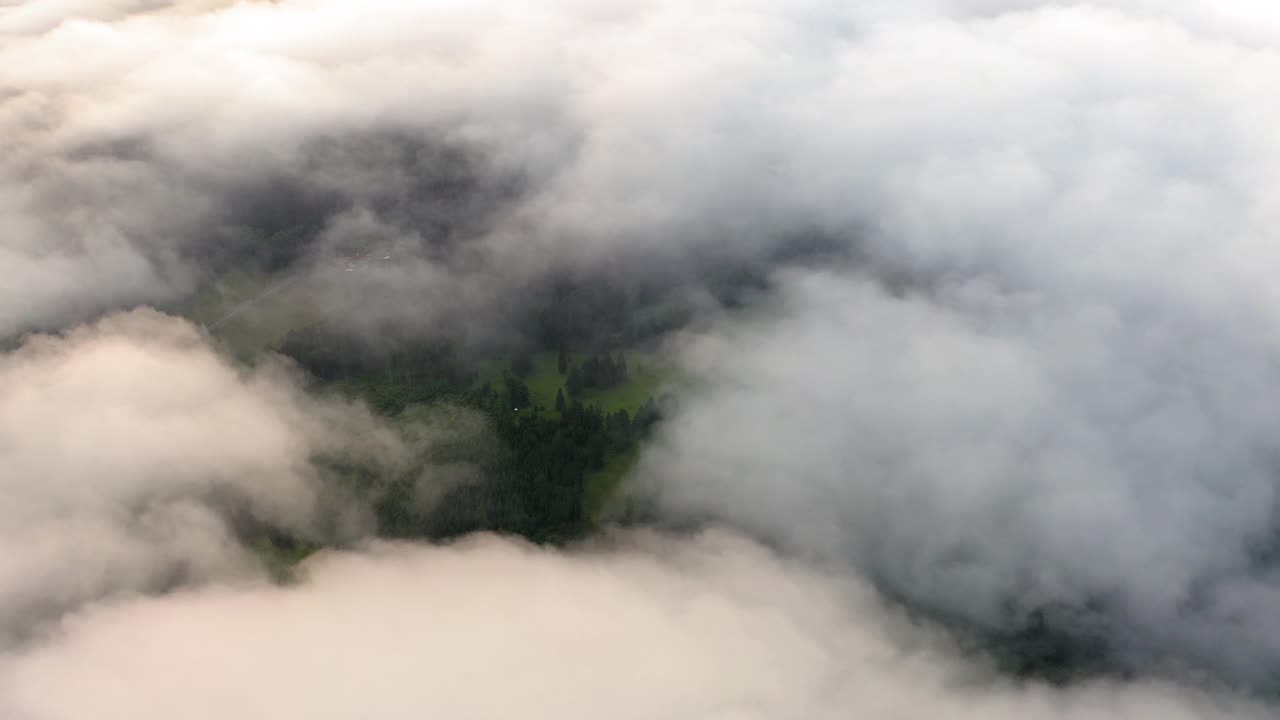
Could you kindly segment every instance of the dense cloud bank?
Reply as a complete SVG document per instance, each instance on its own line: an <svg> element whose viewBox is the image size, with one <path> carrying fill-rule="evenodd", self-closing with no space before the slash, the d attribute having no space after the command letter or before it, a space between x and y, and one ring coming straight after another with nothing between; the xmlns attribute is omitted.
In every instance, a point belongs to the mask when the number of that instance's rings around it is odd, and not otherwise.
<svg viewBox="0 0 1280 720"><path fill-rule="evenodd" d="M1258 292L1259 251L1277 208L1260 190L1274 180L1275 132L1266 121L1276 63L1259 43L1276 11L1264 5L1212 13L1193 3L1090 4L735 2L710 6L654 0L608 3L361 3L299 0L282 3L29 3L3 16L0 126L9 150L4 169L1 334L78 320L104 307L178 299L228 265L248 259L272 268L362 247L394 248L395 266L344 279L361 284L359 303L334 303L357 323L384 314L405 323L402 307L505 308L500 296L548 269L626 267L621 276L694 273L729 262L763 262L798 235L834 237L888 272L935 276L980 272L1007 286L1121 283L1139 292L1175 288L1191 302L1233 302L1205 283L1183 283L1185 269L1249 283Z"/></svg>
<svg viewBox="0 0 1280 720"><path fill-rule="evenodd" d="M361 407L307 396L285 366L269 362L250 372L236 367L210 349L206 336L186 322L143 309L51 336L34 336L0 360L0 490L0 644L25 640L56 615L113 593L158 591L187 583L260 575L259 562L242 547L245 531L270 528L302 538L340 540L369 531L367 512L335 495L315 461L320 456L355 458L376 456L380 466L391 467L405 454L400 434L384 426Z"/></svg>
<svg viewBox="0 0 1280 720"><path fill-rule="evenodd" d="M1276 438L1280 412L1269 398L1279 379L1270 354L1226 325L1142 325L1116 309L1044 307L1011 303L988 288L959 288L931 297L889 297L867 282L808 275L783 283L784 306L771 319L757 318L695 344L685 356L700 382L647 460L645 479L659 484L668 512L707 515L738 524L797 552L854 563L893 593L923 608L997 629L1026 625L1037 610L1116 653L1115 661L1135 669L1205 667L1266 686L1280 667L1280 586L1277 582Z"/></svg>
<svg viewBox="0 0 1280 720"><path fill-rule="evenodd" d="M1078 718L1262 718L1263 709L1158 684L1096 684L1067 690L993 683L984 670L961 664L944 642L887 611L861 586L787 564L742 539L720 533L681 539L630 535L613 538L604 546L557 553L480 535L450 547L376 546L360 554L327 554L308 561L305 582L293 588L218 588L96 608L68 620L51 642L20 657L0 657L0 708L8 717L48 719L297 718L462 716L576 718L842 718L846 717L1071 719Z"/></svg>
<svg viewBox="0 0 1280 720"><path fill-rule="evenodd" d="M1116 661L1134 670L1193 671L1264 689L1280 674L1275 392L1280 373L1277 219L1280 9L1267 2L825 2L622 0L615 2L85 2L32 2L0 10L0 338L77 323L114 307L176 302L227 268L246 265L313 276L305 303L364 328L371 321L428 331L457 316L484 328L545 274L577 269L635 282L743 263L770 277L774 295L684 346L694 386L641 471L667 513L730 522L794 552L852 568L917 608L992 628L1018 625L1044 607L1068 627L1103 636ZM331 409L264 375L245 376L199 348L192 329L142 314L31 342L0 364L0 453L17 510L0 510L4 546L55 548L38 566L65 607L115 586L146 587L182 537L219 552L181 554L198 571L241 563L221 521L180 500L212 488L232 488L272 522L306 523L306 455L335 442ZM264 623L289 615L278 608L340 590L351 604L394 601L395 591L340 589L365 564L392 588L411 582L370 559L348 558L299 591L189 595L89 614L34 660L15 659L4 672L24 703L76 701L40 691L70 663L94 691L117 627L147 627L152 610L219 619L223 603L262 603ZM717 661L774 690L765 716L865 707L809 643L837 626L863 638L863 622L831 611L818 619L781 607L799 665L792 683L769 685L760 656L739 653L729 635L704 638ZM506 573L580 573L583 561L496 547L404 553L464 595ZM1015 693L965 704L934 681L864 663L904 713L997 712L1041 696ZM1065 696L1066 714L1148 716L1170 696L1144 689ZM639 692L694 714L737 713L737 705L673 672ZM99 530L149 569L138 582L111 563L100 581L84 574L79 544ZM822 248L826 272L771 271L803 241ZM334 259L377 250L393 261L357 274L334 269ZM278 653L316 641L309 628L284 624ZM90 442L89 417L142 444ZM622 572L618 593L642 593L647 575ZM702 656L675 638L653 657ZM949 707L907 704L922 685ZM574 671L597 672L588 643ZM475 570L448 576L454 558L476 561ZM0 593L0 614L30 606ZM164 671L163 649L136 667ZM103 694L122 710L147 699ZM391 696L406 670L389 659ZM2 560L25 578L26 553ZM66 592L62 572L93 587ZM434 619L404 612L428 636ZM312 651L307 666L342 660ZM562 669L539 655L538 673Z"/></svg>

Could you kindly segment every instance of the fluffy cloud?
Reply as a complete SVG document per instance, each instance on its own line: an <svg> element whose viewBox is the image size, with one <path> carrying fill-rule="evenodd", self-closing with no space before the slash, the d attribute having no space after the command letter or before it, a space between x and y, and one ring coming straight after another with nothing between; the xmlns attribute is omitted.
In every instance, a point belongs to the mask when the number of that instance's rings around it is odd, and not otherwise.
<svg viewBox="0 0 1280 720"><path fill-rule="evenodd" d="M289 718L465 716L587 718L607 714L621 718L834 718L860 714L906 718L1216 718L1261 718L1262 709L1157 684L1101 684L1069 690L1005 685L958 661L942 639L884 610L865 588L786 563L738 537L715 533L687 539L629 535L567 554L480 536L449 547L377 546L364 553L327 555L308 561L306 582L291 588L211 589L98 608L68 620L46 645L20 656L0 659L0 706L9 716L48 719Z"/></svg>
<svg viewBox="0 0 1280 720"><path fill-rule="evenodd" d="M748 528L796 552L853 563L894 593L924 608L996 629L1022 625L1037 609L1066 608L1065 630L1102 636L1120 662L1143 668L1209 667L1237 679L1266 684L1280 665L1280 639L1275 635L1277 510L1274 438L1280 427L1280 412L1268 398L1277 380L1272 354L1229 323L1202 325L1156 312L1141 322L1122 307L1013 302L988 287L968 286L894 298L871 283L837 276L797 275L783 283L783 306L691 344L684 357L696 384L646 460L642 479L656 486L665 509L680 515L710 516Z"/></svg>
<svg viewBox="0 0 1280 720"><path fill-rule="evenodd" d="M400 455L399 437L359 407L307 397L286 367L267 363L252 372L236 367L211 349L205 336L187 322L141 309L52 336L34 336L0 359L0 486L4 496L0 524L0 643L23 639L40 621L112 592L156 591L189 581L255 575L258 565L236 538L236 522L244 521L309 537L336 537L360 529L360 515L336 513L312 461L318 455L379 453L390 465Z"/></svg>

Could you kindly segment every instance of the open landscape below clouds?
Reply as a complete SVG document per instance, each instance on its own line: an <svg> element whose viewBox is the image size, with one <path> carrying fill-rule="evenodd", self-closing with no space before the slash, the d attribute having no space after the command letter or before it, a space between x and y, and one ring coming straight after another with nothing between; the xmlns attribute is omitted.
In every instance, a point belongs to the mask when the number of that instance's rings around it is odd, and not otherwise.
<svg viewBox="0 0 1280 720"><path fill-rule="evenodd" d="M1280 252L1280 129L1280 10L1265 2L764 1L453 2L39 0L0 4L0 717L31 719L488 716L1209 718L1273 716L1280 689Z"/></svg>

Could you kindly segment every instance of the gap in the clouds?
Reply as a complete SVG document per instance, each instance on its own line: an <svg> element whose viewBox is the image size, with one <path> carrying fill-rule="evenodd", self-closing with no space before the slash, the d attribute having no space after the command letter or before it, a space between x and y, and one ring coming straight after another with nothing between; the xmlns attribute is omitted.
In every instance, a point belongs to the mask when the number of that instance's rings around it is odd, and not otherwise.
<svg viewBox="0 0 1280 720"><path fill-rule="evenodd" d="M284 228L273 218L251 234L267 246L284 236L291 258L280 265L262 261L260 253L226 265L223 273L182 306L230 354L251 365L266 356L284 355L304 370L309 392L358 399L391 423L410 427L424 418L459 429L457 436L394 468L338 457L316 457L325 485L349 501L372 508L376 536L443 543L476 532L495 532L553 545L574 544L608 525L654 526L681 534L732 521L724 517L675 518L661 511L643 489L624 487L624 480L666 415L677 410L686 383L673 342L687 332L697 334L709 316L733 321L776 312L778 274L838 271L871 283L888 297L933 300L952 289L951 274L910 272L852 241L817 231L797 232L763 258L738 259L710 254L684 275L622 271L608 266L557 269L513 282L460 313L455 307L430 326L401 322L402 316L358 305L372 287L427 252L418 237L383 233L372 240L345 233L335 246L325 218ZM1097 609L1043 606L996 625L976 625L940 606L930 607L895 592L890 584L876 583L885 601L947 631L961 649L1012 677L1064 685L1134 674L1090 618ZM266 526L241 525L240 536L278 581L291 582L295 565L332 542ZM431 257L448 264L456 251L480 241L484 230L446 227L437 236L453 238ZM348 298L357 305L322 306L310 301L317 295Z"/></svg>
<svg viewBox="0 0 1280 720"><path fill-rule="evenodd" d="M470 417L465 437L395 470L395 477L340 457L316 459L327 480L373 507L383 536L441 539L481 530L514 533L537 541L564 542L581 536L602 522L640 517L649 511L614 496L657 423L676 406L681 384L671 341L717 313L737 313L767 304L778 268L815 267L847 261L847 239L810 229L779 238L763 256L734 252L732 241L702 249L693 257L622 254L600 257L584 246L580 257L555 255L518 262L488 256L496 219L516 213L523 182L498 170L477 149L425 134L393 132L321 140L305 145L289 174L238 178L219 221L215 239L191 245L213 277L196 292L171 307L204 327L228 354L249 365L279 354L299 365L312 393L360 399L389 422L410 425L422 416ZM250 541L277 571L317 547L306 539L259 532ZM438 484L424 479L426 469L446 466L459 477Z"/></svg>

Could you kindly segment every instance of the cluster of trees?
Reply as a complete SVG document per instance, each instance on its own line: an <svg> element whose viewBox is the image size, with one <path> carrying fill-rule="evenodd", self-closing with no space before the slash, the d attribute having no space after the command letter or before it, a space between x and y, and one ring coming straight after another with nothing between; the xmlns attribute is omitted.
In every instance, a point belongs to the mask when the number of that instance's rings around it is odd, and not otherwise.
<svg viewBox="0 0 1280 720"><path fill-rule="evenodd" d="M451 531L486 529L518 533L536 541L555 541L574 537L589 527L583 504L588 473L603 468L610 454L623 451L637 443L656 417L643 426L633 421L626 409L607 413L595 405L585 405L576 399L565 404L559 412L549 412L531 402L529 388L516 377L508 377L501 391L488 385L470 393L467 402L487 413L505 455L492 477L493 487L503 488L504 498L481 498L475 488L444 501L437 512L459 517L462 505L479 502L485 509L482 522L464 528L451 522Z"/></svg>
<svg viewBox="0 0 1280 720"><path fill-rule="evenodd" d="M498 451L484 458L482 480L454 488L427 510L415 510L411 502L410 479L384 496L377 509L381 531L388 536L445 538L479 530L515 533L538 542L558 542L577 537L591 526L584 509L587 478L591 472L602 469L612 454L626 452L644 439L661 417L658 401L648 401L633 417L624 408L609 412L576 399L567 401L559 412L549 412L531 401L529 388L519 379L509 375L500 389L488 384L458 396L455 400L487 415Z"/></svg>
<svg viewBox="0 0 1280 720"><path fill-rule="evenodd" d="M566 354L561 352L559 358L559 366L561 374L566 374L566 389L571 397L579 397L584 390L597 389L608 389L627 382L629 375L624 355L600 354L587 357L579 366L572 366Z"/></svg>
<svg viewBox="0 0 1280 720"><path fill-rule="evenodd" d="M451 344L446 340L409 337L399 338L389 334L378 334L376 343L358 338L348 333L318 325L313 325L289 331L279 351L290 357L321 381L330 382L371 378L378 380L417 384L430 383L452 388L465 387L473 382L476 373L459 360Z"/></svg>
<svg viewBox="0 0 1280 720"><path fill-rule="evenodd" d="M446 343L385 342L376 351L317 327L292 331L281 348L322 383L365 398L376 411L396 417L412 406L440 402L469 408L486 416L486 435L466 462L477 469L477 481L458 484L427 504L416 500L421 472L405 472L400 476L376 480L368 469L347 466L334 470L376 497L375 506L380 532L385 536L445 538L480 530L518 534L539 542L555 542L575 537L590 527L584 509L587 476L605 466L611 456L631 450L661 417L657 404L651 400L633 416L625 408L608 411L582 401L583 390L610 388L627 381L628 367L622 354L598 353L573 364L566 352L559 357L567 385L557 394L555 410L538 406L522 377L532 369L529 355L513 356L511 372L496 386L474 387L476 372L459 361Z"/></svg>

